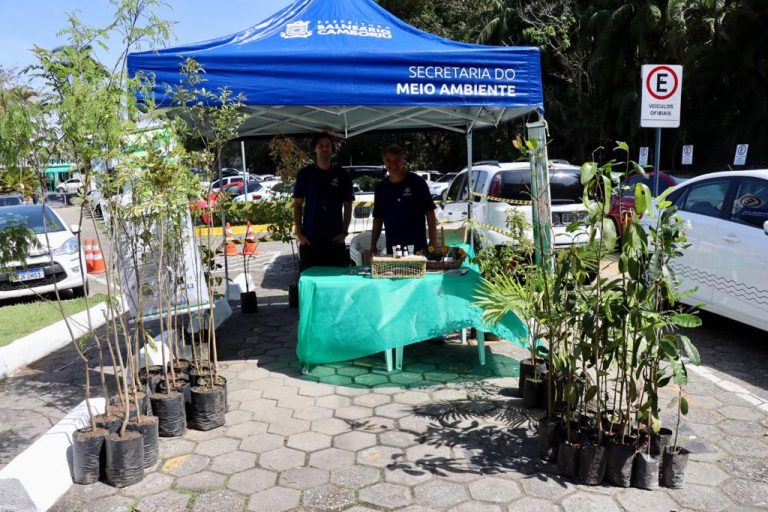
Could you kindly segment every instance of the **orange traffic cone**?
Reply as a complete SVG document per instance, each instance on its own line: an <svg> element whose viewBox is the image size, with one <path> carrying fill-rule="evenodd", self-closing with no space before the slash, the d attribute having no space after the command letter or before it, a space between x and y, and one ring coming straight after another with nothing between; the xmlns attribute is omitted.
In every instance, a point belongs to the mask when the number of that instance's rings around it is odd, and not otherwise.
<svg viewBox="0 0 768 512"><path fill-rule="evenodd" d="M93 268L93 255L91 241L86 239L84 242L84 247L86 267L86 271L90 273Z"/></svg>
<svg viewBox="0 0 768 512"><path fill-rule="evenodd" d="M228 256L234 256L239 254L239 253L233 239L231 227L229 222L227 222L225 228L225 242L226 246L225 253Z"/></svg>
<svg viewBox="0 0 768 512"><path fill-rule="evenodd" d="M245 236L245 242L243 248L242 255L254 255L258 254L257 243L256 244L255 234L249 221L247 224L247 228Z"/></svg>
<svg viewBox="0 0 768 512"><path fill-rule="evenodd" d="M92 268L90 272L92 274L101 274L106 272L106 269L102 253L98 244L97 240L92 240L92 245L93 261Z"/></svg>

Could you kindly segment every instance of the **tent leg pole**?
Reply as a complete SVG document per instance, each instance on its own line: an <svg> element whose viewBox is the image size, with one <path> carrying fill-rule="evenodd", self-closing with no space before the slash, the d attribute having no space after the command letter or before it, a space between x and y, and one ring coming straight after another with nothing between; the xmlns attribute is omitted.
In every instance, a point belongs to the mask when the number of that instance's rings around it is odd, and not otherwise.
<svg viewBox="0 0 768 512"><path fill-rule="evenodd" d="M472 217L472 204L473 200L472 175L473 151L473 130L470 124L467 129L466 136L467 158L467 176L468 204L467 221L471 223ZM474 253L474 237L470 224L465 231L465 235L469 238L468 242Z"/></svg>

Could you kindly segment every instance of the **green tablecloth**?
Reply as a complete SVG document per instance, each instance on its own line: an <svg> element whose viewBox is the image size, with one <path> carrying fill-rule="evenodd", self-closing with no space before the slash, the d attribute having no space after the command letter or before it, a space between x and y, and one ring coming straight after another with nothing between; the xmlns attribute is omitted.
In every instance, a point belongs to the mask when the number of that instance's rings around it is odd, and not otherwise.
<svg viewBox="0 0 768 512"><path fill-rule="evenodd" d="M350 275L346 268L314 267L302 273L299 283L300 300L297 355L302 364L320 364L354 359L470 327L493 333L503 338L523 345L527 337L527 326L515 314L509 314L496 326L487 325L482 318L482 309L472 303L481 279L476 269L469 268L465 275L428 274L422 279L373 279L367 276Z"/></svg>

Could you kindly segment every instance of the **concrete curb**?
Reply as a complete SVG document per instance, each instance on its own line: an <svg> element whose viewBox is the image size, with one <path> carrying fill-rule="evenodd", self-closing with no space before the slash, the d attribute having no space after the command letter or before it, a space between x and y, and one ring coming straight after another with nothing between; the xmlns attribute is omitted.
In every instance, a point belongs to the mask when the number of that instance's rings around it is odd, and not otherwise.
<svg viewBox="0 0 768 512"><path fill-rule="evenodd" d="M72 342L64 319L50 325L0 348L0 379L6 378L19 369L46 356ZM86 310L67 317L75 337L79 337L88 332L88 312L90 311L94 329L100 327L106 323L107 304L103 302Z"/></svg>
<svg viewBox="0 0 768 512"><path fill-rule="evenodd" d="M89 424L89 419L85 402L83 401L27 449L15 458L0 471L0 480L18 480L38 511L44 511L53 506L60 497L65 494L72 485L70 466L71 455L67 454L72 444L72 436L75 431ZM103 413L106 401L102 398L93 398L90 403L95 414Z"/></svg>

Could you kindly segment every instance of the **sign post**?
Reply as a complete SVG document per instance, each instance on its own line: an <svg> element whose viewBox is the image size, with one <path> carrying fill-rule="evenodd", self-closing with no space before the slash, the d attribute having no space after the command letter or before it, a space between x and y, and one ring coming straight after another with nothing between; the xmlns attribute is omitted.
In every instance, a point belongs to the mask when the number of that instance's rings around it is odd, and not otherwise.
<svg viewBox="0 0 768 512"><path fill-rule="evenodd" d="M682 65L642 65L641 127L656 128L656 139L654 169L655 173L652 190L654 196L658 195L659 187L661 128L679 128L680 120L682 81Z"/></svg>

